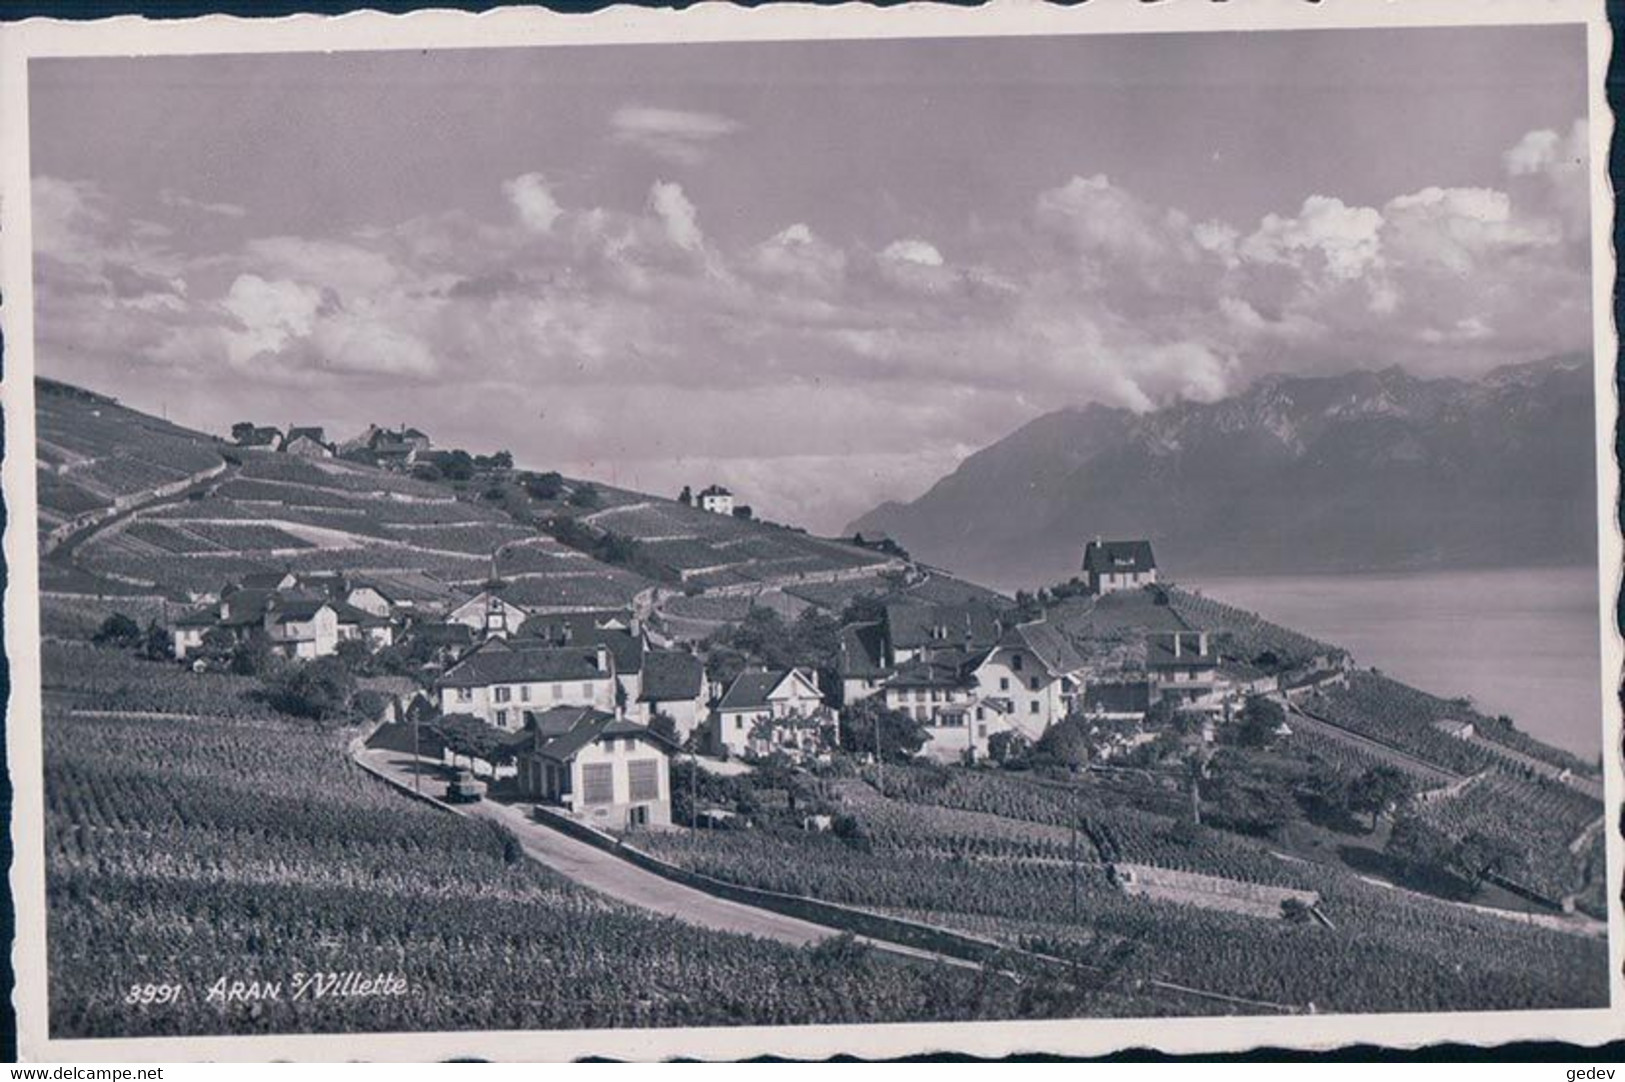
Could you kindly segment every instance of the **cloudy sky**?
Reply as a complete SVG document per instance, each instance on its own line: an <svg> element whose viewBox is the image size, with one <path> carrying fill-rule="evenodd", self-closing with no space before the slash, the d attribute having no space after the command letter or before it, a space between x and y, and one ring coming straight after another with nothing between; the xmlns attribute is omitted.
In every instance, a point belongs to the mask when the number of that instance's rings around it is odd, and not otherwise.
<svg viewBox="0 0 1625 1082"><path fill-rule="evenodd" d="M1049 409L1096 400L1143 410L1178 397L1214 399L1269 371L1321 372L1402 363L1421 373L1462 375L1590 346L1584 42L1579 27L892 42L586 47L438 53L34 61L31 74L38 369L217 433L236 421L321 423L342 437L370 422L419 424L443 444L513 451L521 463L663 492L721 480L767 516L833 531L883 498L913 498L965 456Z"/></svg>

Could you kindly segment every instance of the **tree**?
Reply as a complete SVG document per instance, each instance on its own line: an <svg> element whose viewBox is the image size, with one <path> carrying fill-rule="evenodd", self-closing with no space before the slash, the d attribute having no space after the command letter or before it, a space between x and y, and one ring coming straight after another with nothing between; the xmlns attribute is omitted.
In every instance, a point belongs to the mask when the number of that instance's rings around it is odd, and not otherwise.
<svg viewBox="0 0 1625 1082"><path fill-rule="evenodd" d="M840 716L838 739L842 749L853 753L872 754L876 751L877 731L881 758L890 761L906 761L914 757L927 740L926 732L914 719L899 711L887 708L878 697L870 697L848 707Z"/></svg>
<svg viewBox="0 0 1625 1082"><path fill-rule="evenodd" d="M506 734L492 727L473 715L457 714L444 717L436 729L447 748L455 754L472 759L478 759L493 764L512 756Z"/></svg>
<svg viewBox="0 0 1625 1082"><path fill-rule="evenodd" d="M435 463L446 480L465 482L473 478L475 470L475 464L471 455L466 450L455 449L439 453L435 458Z"/></svg>
<svg viewBox="0 0 1625 1082"><path fill-rule="evenodd" d="M231 660L238 646L238 639L230 632L223 628L215 627L206 631L199 646L189 653L205 661L220 663Z"/></svg>
<svg viewBox="0 0 1625 1082"><path fill-rule="evenodd" d="M692 506L693 502L693 496L690 486L684 485L678 497L678 502L684 506Z"/></svg>
<svg viewBox="0 0 1625 1082"><path fill-rule="evenodd" d="M545 473L528 476L524 483L526 493L533 499L540 501L555 501L563 491L563 478L559 473L550 471Z"/></svg>
<svg viewBox="0 0 1625 1082"><path fill-rule="evenodd" d="M1371 817L1371 828L1375 830L1379 816L1405 807L1414 795L1414 784L1408 775L1391 765L1383 764L1367 769L1349 785L1346 804L1351 811L1369 813Z"/></svg>
<svg viewBox="0 0 1625 1082"><path fill-rule="evenodd" d="M1278 730L1285 721L1285 711L1278 703L1264 696L1253 695L1248 698L1239 718L1239 723L1235 731L1235 742L1243 747L1256 748L1267 748L1275 742Z"/></svg>
<svg viewBox="0 0 1625 1082"><path fill-rule="evenodd" d="M333 658L324 658L292 666L272 676L267 682L264 693L267 702L280 712L319 721L334 719L346 714L356 687L354 678L342 663Z"/></svg>
<svg viewBox="0 0 1625 1082"><path fill-rule="evenodd" d="M163 660L172 657L172 639L168 630L159 625L156 619L152 619L143 636L142 655L151 660Z"/></svg>
<svg viewBox="0 0 1625 1082"><path fill-rule="evenodd" d="M1070 716L1050 726L1039 739L1034 749L1034 760L1055 764L1076 772L1084 769L1091 758L1091 738L1088 722L1082 717Z"/></svg>
<svg viewBox="0 0 1625 1082"><path fill-rule="evenodd" d="M513 456L508 450L504 449L497 452L490 457L491 466L497 469L506 470L512 469L513 465Z"/></svg>
<svg viewBox="0 0 1625 1082"><path fill-rule="evenodd" d="M650 719L648 727L652 733L663 738L674 746L680 746L683 742L679 733L674 719L662 712L657 712Z"/></svg>
<svg viewBox="0 0 1625 1082"><path fill-rule="evenodd" d="M735 518L748 521L753 518L753 513L752 508L748 505L737 505L732 510L732 516Z"/></svg>
<svg viewBox="0 0 1625 1082"><path fill-rule="evenodd" d="M357 675L369 675L372 671L372 655L367 643L359 638L341 640L337 645L333 656L350 672Z"/></svg>
<svg viewBox="0 0 1625 1082"><path fill-rule="evenodd" d="M440 482L444 476L438 466L430 462L423 462L414 465L411 475L414 479L431 483Z"/></svg>
<svg viewBox="0 0 1625 1082"><path fill-rule="evenodd" d="M568 501L571 506L587 509L596 508L601 504L602 497L598 489L590 483L584 482L575 486L570 495Z"/></svg>
<svg viewBox="0 0 1625 1082"><path fill-rule="evenodd" d="M262 629L255 628L243 637L230 643L228 655L230 671L234 674L248 676L260 676L272 667L274 660L267 637Z"/></svg>
<svg viewBox="0 0 1625 1082"><path fill-rule="evenodd" d="M994 762L1007 767L1020 767L1026 765L1031 755L1032 749L1031 741L1022 734L1013 730L1002 730L992 734L988 740L988 756Z"/></svg>
<svg viewBox="0 0 1625 1082"><path fill-rule="evenodd" d="M122 647L134 647L144 642L142 629L133 619L121 612L114 612L105 619L91 639L95 644Z"/></svg>
<svg viewBox="0 0 1625 1082"><path fill-rule="evenodd" d="M231 426L231 434L234 441L239 444L243 443L254 435L257 426L252 421L239 421Z"/></svg>
<svg viewBox="0 0 1625 1082"><path fill-rule="evenodd" d="M1215 759L1215 767L1208 777L1199 781L1199 791L1205 814L1210 821L1244 833L1262 835L1269 834L1299 817L1298 807L1288 788L1275 778L1250 774L1237 767L1220 767L1221 759Z"/></svg>

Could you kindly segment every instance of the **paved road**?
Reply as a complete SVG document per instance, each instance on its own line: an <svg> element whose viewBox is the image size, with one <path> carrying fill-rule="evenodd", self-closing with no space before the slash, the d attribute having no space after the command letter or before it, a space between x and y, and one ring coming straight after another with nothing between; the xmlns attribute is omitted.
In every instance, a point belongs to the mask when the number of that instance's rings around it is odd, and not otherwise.
<svg viewBox="0 0 1625 1082"><path fill-rule="evenodd" d="M469 805L446 806L449 810L498 822L518 837L526 854L581 885L625 903L711 929L763 937L794 945L812 944L840 934L831 928L723 899L658 876L599 849L529 819L521 807L488 800ZM406 753L361 747L355 752L356 761L405 790L414 788L413 757ZM973 968L974 964L897 944L857 937L862 941L888 952ZM423 794L439 796L445 779L437 774L423 778Z"/></svg>

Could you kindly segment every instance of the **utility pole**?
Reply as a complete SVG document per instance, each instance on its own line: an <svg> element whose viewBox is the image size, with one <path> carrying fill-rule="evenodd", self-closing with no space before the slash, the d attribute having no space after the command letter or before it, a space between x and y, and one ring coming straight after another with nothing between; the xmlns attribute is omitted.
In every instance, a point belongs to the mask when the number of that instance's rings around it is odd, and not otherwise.
<svg viewBox="0 0 1625 1082"><path fill-rule="evenodd" d="M415 791L421 795L422 767L419 742L420 712L413 711L413 717L414 757L413 770Z"/></svg>
<svg viewBox="0 0 1625 1082"><path fill-rule="evenodd" d="M697 779L698 769L696 752L691 744L690 748L691 764L690 804L691 818L690 827L692 831L697 830Z"/></svg>
<svg viewBox="0 0 1625 1082"><path fill-rule="evenodd" d="M877 772L877 787L881 796L885 797L884 778L884 769L881 744L880 711L876 709L874 716L875 749Z"/></svg>

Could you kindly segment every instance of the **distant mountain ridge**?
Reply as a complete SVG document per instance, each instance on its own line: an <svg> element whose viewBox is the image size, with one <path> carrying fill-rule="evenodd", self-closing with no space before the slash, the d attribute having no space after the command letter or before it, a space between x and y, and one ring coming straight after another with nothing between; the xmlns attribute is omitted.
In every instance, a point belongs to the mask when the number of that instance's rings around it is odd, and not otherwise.
<svg viewBox="0 0 1625 1082"><path fill-rule="evenodd" d="M1077 573L1084 543L1093 536L1151 538L1161 564L1176 574L1357 571L1579 564L1596 558L1594 399L1590 358L1571 356L1498 368L1478 379L1420 379L1397 367L1325 377L1267 376L1234 396L1211 403L1180 402L1146 414L1095 404L1050 412L969 457L916 501L884 503L854 521L848 531L890 535L919 559L1004 588L1058 581Z"/></svg>

